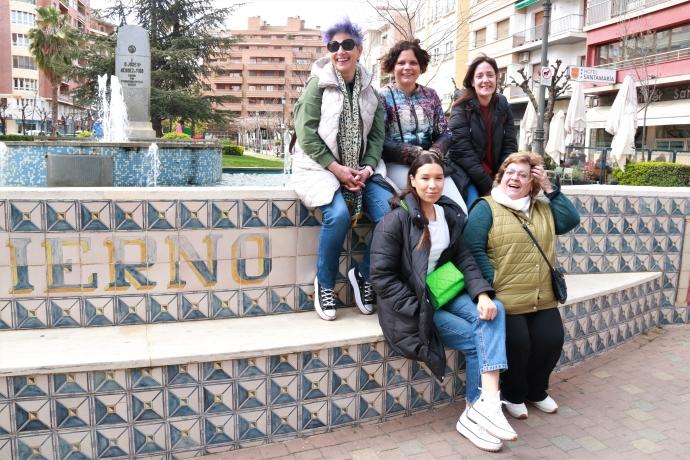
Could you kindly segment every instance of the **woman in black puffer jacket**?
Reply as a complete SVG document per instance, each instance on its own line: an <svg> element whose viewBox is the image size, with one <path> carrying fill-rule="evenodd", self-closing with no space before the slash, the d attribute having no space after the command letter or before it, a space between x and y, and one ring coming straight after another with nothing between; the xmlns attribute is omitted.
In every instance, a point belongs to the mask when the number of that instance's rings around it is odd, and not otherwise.
<svg viewBox="0 0 690 460"><path fill-rule="evenodd" d="M459 432L481 449L495 451L502 447L501 439L513 440L518 437L503 415L498 387L499 372L507 368L505 352L505 319L503 305L491 299L495 292L482 277L474 259L464 245L462 234L465 215L456 203L442 195L444 178L443 160L435 153L422 153L410 165L408 180L408 192L375 228L371 246L370 280L377 294L379 321L385 337L393 349L407 358L424 361L439 380L443 380L445 371L444 345L464 352L466 361L467 405L456 426ZM430 302L426 282L427 274L450 261L464 274L465 289L436 311Z"/></svg>
<svg viewBox="0 0 690 460"><path fill-rule="evenodd" d="M468 207L480 196L488 194L491 190L494 176L505 158L518 150L516 132L510 105L505 97L497 92L497 82L498 68L495 60L484 55L480 55L471 62L463 82L464 90L453 104L449 123L452 134L452 141L447 154L446 164L449 168L449 174L462 194Z"/></svg>

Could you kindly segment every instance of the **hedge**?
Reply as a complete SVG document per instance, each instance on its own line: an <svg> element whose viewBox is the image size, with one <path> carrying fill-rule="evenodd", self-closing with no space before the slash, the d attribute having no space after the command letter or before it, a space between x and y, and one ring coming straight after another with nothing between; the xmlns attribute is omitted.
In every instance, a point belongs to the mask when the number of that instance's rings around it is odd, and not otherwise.
<svg viewBox="0 0 690 460"><path fill-rule="evenodd" d="M223 155L227 155L242 156L244 152L244 147L235 144L229 143L223 145L222 149L222 153Z"/></svg>
<svg viewBox="0 0 690 460"><path fill-rule="evenodd" d="M638 163L628 163L624 171L620 170L614 170L614 176L620 185L625 185L652 186L675 187L686 187L690 186L690 165L679 164L666 162L640 162Z"/></svg>
<svg viewBox="0 0 690 460"><path fill-rule="evenodd" d="M0 141L32 141L34 140L33 136L22 135L20 134L8 134L4 135L0 135Z"/></svg>
<svg viewBox="0 0 690 460"><path fill-rule="evenodd" d="M162 139L169 139L167 140L174 139L185 139L187 140L192 138L189 134L183 133L171 132L167 132L169 133L165 133L162 137Z"/></svg>

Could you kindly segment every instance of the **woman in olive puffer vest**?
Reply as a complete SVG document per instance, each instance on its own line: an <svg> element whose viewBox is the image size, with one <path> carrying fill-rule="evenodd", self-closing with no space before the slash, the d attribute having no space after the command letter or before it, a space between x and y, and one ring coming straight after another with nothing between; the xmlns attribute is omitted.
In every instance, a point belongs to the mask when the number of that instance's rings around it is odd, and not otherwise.
<svg viewBox="0 0 690 460"><path fill-rule="evenodd" d="M572 203L560 192L560 188L553 189L544 170L542 156L529 152L520 152L509 155L500 167L490 196L481 198L471 210L464 232L465 241L475 258L485 279L491 283L499 300L504 304L506 312L506 346L508 370L501 374L501 389L509 413L516 418L527 418L526 400L546 413L556 412L558 406L547 393L549 378L560 356L564 338L563 325L551 285L550 269L522 225L526 224L553 265L556 251L556 235L567 233L579 224L579 215ZM537 199L537 194L542 189L548 200Z"/></svg>

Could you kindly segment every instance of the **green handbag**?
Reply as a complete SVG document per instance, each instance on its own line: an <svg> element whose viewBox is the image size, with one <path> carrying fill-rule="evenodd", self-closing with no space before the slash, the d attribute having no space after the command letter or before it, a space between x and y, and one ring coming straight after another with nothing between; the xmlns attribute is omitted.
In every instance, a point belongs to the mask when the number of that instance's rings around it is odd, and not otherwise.
<svg viewBox="0 0 690 460"><path fill-rule="evenodd" d="M426 278L426 283L428 288L430 300L435 309L439 309L458 295L464 287L464 275L450 260L428 274Z"/></svg>

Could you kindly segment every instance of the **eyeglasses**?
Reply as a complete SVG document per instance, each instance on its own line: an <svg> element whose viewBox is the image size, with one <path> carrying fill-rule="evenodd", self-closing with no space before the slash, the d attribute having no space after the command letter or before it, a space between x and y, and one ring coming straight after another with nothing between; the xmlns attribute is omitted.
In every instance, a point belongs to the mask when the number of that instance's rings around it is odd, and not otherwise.
<svg viewBox="0 0 690 460"><path fill-rule="evenodd" d="M352 39L346 39L340 42L333 40L327 43L326 47L327 47L328 51L334 53L338 51L341 46L345 51L349 51L353 50L356 45L355 41Z"/></svg>
<svg viewBox="0 0 690 460"><path fill-rule="evenodd" d="M520 181L527 181L531 180L531 176L529 171L519 170L513 169L509 169L504 172L505 176L509 178L516 176Z"/></svg>

